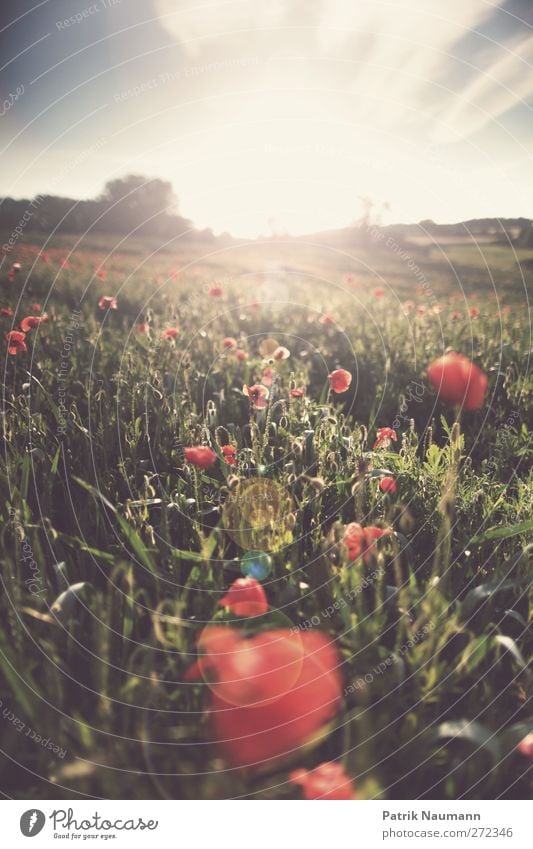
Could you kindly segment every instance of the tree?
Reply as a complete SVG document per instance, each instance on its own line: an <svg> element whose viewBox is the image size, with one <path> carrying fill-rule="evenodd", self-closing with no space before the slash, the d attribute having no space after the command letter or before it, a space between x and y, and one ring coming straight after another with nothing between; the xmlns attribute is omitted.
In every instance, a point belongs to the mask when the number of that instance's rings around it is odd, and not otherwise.
<svg viewBox="0 0 533 849"><path fill-rule="evenodd" d="M170 183L157 178L152 179L139 175L129 175L107 182L100 200L107 207L106 222L110 230L116 230L120 232L129 232L140 228L150 233L159 230L166 216L173 213L178 205Z"/></svg>

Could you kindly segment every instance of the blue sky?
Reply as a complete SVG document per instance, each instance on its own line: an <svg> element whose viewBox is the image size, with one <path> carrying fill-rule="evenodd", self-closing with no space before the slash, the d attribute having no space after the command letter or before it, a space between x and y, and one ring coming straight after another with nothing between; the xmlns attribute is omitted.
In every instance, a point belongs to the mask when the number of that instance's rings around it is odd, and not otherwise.
<svg viewBox="0 0 533 849"><path fill-rule="evenodd" d="M132 171L172 180L181 212L199 225L249 236L275 231L306 232L349 224L360 215L362 195L390 205L385 221L454 220L484 216L532 216L533 2L517 0L501 4L484 0L295 0L204 2L173 0L48 0L37 2L2 0L0 44L2 57L0 139L2 154L0 193L18 197L50 192L79 198L98 195L105 181Z"/></svg>

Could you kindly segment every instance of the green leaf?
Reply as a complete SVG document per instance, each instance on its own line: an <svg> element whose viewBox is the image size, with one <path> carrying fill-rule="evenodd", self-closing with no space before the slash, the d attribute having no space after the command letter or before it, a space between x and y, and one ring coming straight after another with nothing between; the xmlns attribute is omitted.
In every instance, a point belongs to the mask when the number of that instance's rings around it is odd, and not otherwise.
<svg viewBox="0 0 533 849"><path fill-rule="evenodd" d="M495 526L483 534L475 537L470 542L470 544L481 544L485 542L497 539L505 539L520 534L527 534L533 531L533 518L512 526L504 527Z"/></svg>

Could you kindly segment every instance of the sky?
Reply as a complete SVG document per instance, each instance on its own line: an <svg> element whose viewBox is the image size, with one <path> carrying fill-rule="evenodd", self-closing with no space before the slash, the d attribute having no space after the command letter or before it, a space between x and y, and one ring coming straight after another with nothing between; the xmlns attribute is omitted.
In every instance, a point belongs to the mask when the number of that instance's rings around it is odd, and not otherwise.
<svg viewBox="0 0 533 849"><path fill-rule="evenodd" d="M426 219L447 223L477 217L533 217L533 0L445 0L225 0L218 2L183 0L2 0L0 16L0 196L25 197L48 193L77 198L98 196L106 181L133 172L172 181L180 212L199 226L246 237L283 233L303 234L349 225L360 218L366 197L385 223Z"/></svg>

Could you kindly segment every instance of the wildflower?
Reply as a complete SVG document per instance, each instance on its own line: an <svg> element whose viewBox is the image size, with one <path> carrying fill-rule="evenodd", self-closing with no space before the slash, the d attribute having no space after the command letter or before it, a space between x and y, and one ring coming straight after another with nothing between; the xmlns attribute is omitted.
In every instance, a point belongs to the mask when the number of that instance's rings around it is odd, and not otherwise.
<svg viewBox="0 0 533 849"><path fill-rule="evenodd" d="M184 448L185 459L190 463L202 469L206 469L215 463L217 459L216 453L206 446L193 446Z"/></svg>
<svg viewBox="0 0 533 849"><path fill-rule="evenodd" d="M236 616L243 617L258 616L268 612L268 602L263 587L255 578L249 577L244 577L235 580L232 584L227 594L219 601L219 605L230 609Z"/></svg>
<svg viewBox="0 0 533 849"><path fill-rule="evenodd" d="M236 466L236 447L229 444L221 446L221 450L225 460L229 465Z"/></svg>
<svg viewBox="0 0 533 849"><path fill-rule="evenodd" d="M318 320L320 324L325 325L334 325L337 323L335 318L334 318L331 314L327 313L320 316L319 320Z"/></svg>
<svg viewBox="0 0 533 849"><path fill-rule="evenodd" d="M264 369L262 373L262 383L269 388L272 384L276 373L274 369L269 366Z"/></svg>
<svg viewBox="0 0 533 849"><path fill-rule="evenodd" d="M374 551L376 540L390 533L390 529L384 529L373 526L368 526L364 528L358 523L353 522L345 527L343 538L343 542L348 551L348 556L350 561L355 561L358 557L362 556L365 563L368 563Z"/></svg>
<svg viewBox="0 0 533 849"><path fill-rule="evenodd" d="M278 346L274 352L272 356L275 361L281 361L290 358L290 352L287 348L282 346Z"/></svg>
<svg viewBox="0 0 533 849"><path fill-rule="evenodd" d="M242 349L238 348L235 352L235 356L238 361L242 361L246 360L247 356L247 352Z"/></svg>
<svg viewBox="0 0 533 849"><path fill-rule="evenodd" d="M257 311L261 309L261 303L256 299L255 299L251 301L249 306L252 310Z"/></svg>
<svg viewBox="0 0 533 849"><path fill-rule="evenodd" d="M352 781L340 764L333 762L324 762L311 771L300 769L293 771L290 775L290 782L303 788L304 795L307 800L351 800L356 798Z"/></svg>
<svg viewBox="0 0 533 849"><path fill-rule="evenodd" d="M475 318L479 317L480 313L480 312L479 308L475 307L471 307L473 308L470 308L469 313L470 318Z"/></svg>
<svg viewBox="0 0 533 849"><path fill-rule="evenodd" d="M533 732L530 732L524 737L516 747L518 752L522 755L530 760L533 760Z"/></svg>
<svg viewBox="0 0 533 849"><path fill-rule="evenodd" d="M276 339L271 338L267 338L262 341L259 346L259 352L263 358L267 358L272 357L275 351L280 347Z"/></svg>
<svg viewBox="0 0 533 849"><path fill-rule="evenodd" d="M26 351L27 347L25 343L25 333L20 331L13 330L6 333L6 339L8 343L8 352L11 356Z"/></svg>
<svg viewBox="0 0 533 849"><path fill-rule="evenodd" d="M12 309L8 307L1 307L0 310L0 316L4 316L10 318L12 318L14 314Z"/></svg>
<svg viewBox="0 0 533 849"><path fill-rule="evenodd" d="M223 296L223 290L221 286L219 285L213 285L208 291L208 296L212 298L221 297Z"/></svg>
<svg viewBox="0 0 533 849"><path fill-rule="evenodd" d="M484 372L466 357L452 352L437 359L430 365L427 371L428 378L442 400L450 404L461 405L467 411L477 410L483 405L488 384L488 380Z"/></svg>
<svg viewBox="0 0 533 849"><path fill-rule="evenodd" d="M222 347L229 350L237 348L237 341L235 338L231 337L225 337L222 342Z"/></svg>
<svg viewBox="0 0 533 849"><path fill-rule="evenodd" d="M149 330L149 324L145 322L141 322L136 325L136 331L140 334L144 335L148 334Z"/></svg>
<svg viewBox="0 0 533 849"><path fill-rule="evenodd" d="M104 268L100 267L99 266L96 270L95 268L95 274L97 278L103 281L107 278L107 272Z"/></svg>
<svg viewBox="0 0 533 849"><path fill-rule="evenodd" d="M21 268L21 264L18 262L14 262L13 264L12 262L11 270L14 274L18 274L20 272Z"/></svg>
<svg viewBox="0 0 533 849"><path fill-rule="evenodd" d="M335 394L341 394L347 391L352 381L352 376L350 372L344 369L337 369L328 375L331 389Z"/></svg>
<svg viewBox="0 0 533 849"><path fill-rule="evenodd" d="M48 317L45 313L41 316L28 316L22 319L20 323L20 329L25 333L29 331L30 329L34 329L39 326L42 322L46 321Z"/></svg>
<svg viewBox="0 0 533 849"><path fill-rule="evenodd" d="M39 303L34 303L30 304L30 310L35 313L40 313L42 310L42 305Z"/></svg>
<svg viewBox="0 0 533 849"><path fill-rule="evenodd" d="M244 383L243 390L243 394L249 397L251 402L256 409L264 409L267 405L267 400L270 394L268 389L266 386L259 384L255 384L249 387Z"/></svg>
<svg viewBox="0 0 533 849"><path fill-rule="evenodd" d="M222 753L233 766L259 766L285 755L317 737L324 725L332 718L339 706L341 697L341 678L338 670L339 658L334 646L325 635L315 630L296 634L287 628L262 632L246 640L233 628L207 626L199 640L199 649L205 653L187 674L187 680L194 680L200 671L205 672L211 681L209 715L213 735L218 741Z"/></svg>
<svg viewBox="0 0 533 849"><path fill-rule="evenodd" d="M385 295L385 291L382 287L378 287L376 288L375 288L373 293L376 298L380 299L384 297Z"/></svg>
<svg viewBox="0 0 533 849"><path fill-rule="evenodd" d="M380 490L384 493L395 494L397 487L394 478L388 476L384 476L380 481L379 486Z"/></svg>
<svg viewBox="0 0 533 849"><path fill-rule="evenodd" d="M373 446L373 451L383 446L386 450L390 446L391 440L395 442L397 441L397 435L394 429L387 427L378 428L377 433L377 437Z"/></svg>
<svg viewBox="0 0 533 849"><path fill-rule="evenodd" d="M179 330L176 328L167 328L161 332L162 338L168 340L175 340L179 334Z"/></svg>
<svg viewBox="0 0 533 849"><path fill-rule="evenodd" d="M101 310L110 310L108 309L116 310L118 306L117 299L111 296L102 296L99 301L98 305Z"/></svg>
<svg viewBox="0 0 533 849"><path fill-rule="evenodd" d="M305 388L303 387L296 387L292 389L291 389L290 393L292 398L300 398L304 396L305 394Z"/></svg>

